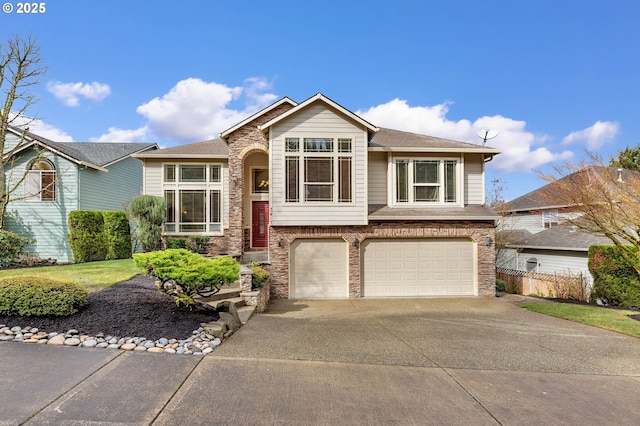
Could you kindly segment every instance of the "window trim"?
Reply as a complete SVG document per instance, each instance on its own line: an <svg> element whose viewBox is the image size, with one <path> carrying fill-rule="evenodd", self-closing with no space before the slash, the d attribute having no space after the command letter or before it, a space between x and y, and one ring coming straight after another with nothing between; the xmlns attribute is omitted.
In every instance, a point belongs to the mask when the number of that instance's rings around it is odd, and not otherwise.
<svg viewBox="0 0 640 426"><path fill-rule="evenodd" d="M56 203L58 194L57 187L57 173L56 168L52 161L46 158L34 158L28 163L24 181L22 184L24 188L24 201L29 202ZM43 188L43 178L45 174L54 176L52 182L47 184L47 186L53 193L53 197L45 199L42 196L45 191ZM30 195L28 186L33 182L35 175L38 175L37 180L37 193ZM51 168L47 170L32 168L39 163L45 163Z"/></svg>
<svg viewBox="0 0 640 426"><path fill-rule="evenodd" d="M463 157L445 156L390 156L389 161L390 186L389 195L390 199L389 205L392 207L441 207L464 206L464 176ZM416 183L414 175L415 163L421 161L438 161L438 183ZM402 161L407 161L407 201L398 201L398 180L397 165ZM445 201L447 196L446 191L446 162L455 161L455 181L454 186L455 190L456 200L452 202ZM438 187L438 201L415 201L415 187Z"/></svg>
<svg viewBox="0 0 640 426"><path fill-rule="evenodd" d="M168 191L173 191L173 214L174 222L165 222L163 228L163 235L190 235L223 236L225 223L224 203L225 189L224 190L225 168L224 163L195 163L167 162L161 164L162 172L162 196L167 199ZM180 202L183 191L204 191L204 222L181 222L182 210ZM192 167L201 166L205 168L205 181L196 182L192 181L180 181L182 166ZM213 192L218 192L219 201L218 206L218 212L214 213L220 218L218 222L211 222L214 212L211 212ZM174 181L165 181L167 167L174 166ZM204 230L182 230L182 226L189 226L202 225ZM217 167L219 171L216 179L212 170Z"/></svg>
<svg viewBox="0 0 640 426"><path fill-rule="evenodd" d="M313 134L296 134L284 136L283 155L283 188L282 188L284 204L290 206L311 205L315 206L322 205L329 205L334 206L355 204L355 196L356 158L355 154L356 148L356 135L334 135L330 136ZM331 182L307 181L307 159L331 159ZM306 187L311 186L331 186L331 200L307 200ZM324 139L331 139L332 151L306 150L305 140L311 139L319 140ZM294 184L296 188L296 197L290 197L293 193L289 194L288 165L292 158L297 160L297 175ZM350 160L350 176L347 191L341 191L342 174L340 170L345 158ZM293 150L288 149L291 140L298 140L298 150ZM350 199L346 201L340 201L345 192L350 195ZM345 144L346 140L350 141L349 151L345 150Z"/></svg>

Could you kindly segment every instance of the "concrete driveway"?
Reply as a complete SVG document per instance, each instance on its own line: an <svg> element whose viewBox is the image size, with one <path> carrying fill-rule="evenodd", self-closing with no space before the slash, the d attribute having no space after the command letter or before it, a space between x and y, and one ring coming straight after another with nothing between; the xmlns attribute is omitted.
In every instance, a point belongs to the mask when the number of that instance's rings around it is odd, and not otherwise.
<svg viewBox="0 0 640 426"><path fill-rule="evenodd" d="M416 424L636 424L640 410L640 340L530 312L514 306L507 298L461 298L453 299L358 300L338 301L274 301L265 314L257 315L213 353L203 358L71 348L50 348L8 343L0 345L3 382L12 390L0 413L1 424L83 424L108 422L134 424L324 424Z"/></svg>

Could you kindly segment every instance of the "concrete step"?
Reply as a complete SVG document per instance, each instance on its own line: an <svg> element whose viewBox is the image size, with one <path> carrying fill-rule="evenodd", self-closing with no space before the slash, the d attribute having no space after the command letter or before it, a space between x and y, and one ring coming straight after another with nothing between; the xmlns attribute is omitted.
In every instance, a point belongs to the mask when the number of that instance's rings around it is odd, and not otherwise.
<svg viewBox="0 0 640 426"><path fill-rule="evenodd" d="M229 301L235 304L236 308L238 308L242 307L246 305L244 298L240 297L228 297L224 299L218 299L204 302L211 306L215 308L216 308L218 304L224 301Z"/></svg>
<svg viewBox="0 0 640 426"><path fill-rule="evenodd" d="M250 306L246 305L248 306L243 306L238 308L237 311L238 311L238 315L243 325L244 324L245 324L253 314L255 312L256 306Z"/></svg>
<svg viewBox="0 0 640 426"><path fill-rule="evenodd" d="M219 292L207 297L195 296L194 299L207 303L226 299L237 298L240 296L241 291L239 287L223 287Z"/></svg>
<svg viewBox="0 0 640 426"><path fill-rule="evenodd" d="M248 251L243 254L240 260L240 264L248 264L254 261L259 262L268 262L268 250L260 250L258 251Z"/></svg>

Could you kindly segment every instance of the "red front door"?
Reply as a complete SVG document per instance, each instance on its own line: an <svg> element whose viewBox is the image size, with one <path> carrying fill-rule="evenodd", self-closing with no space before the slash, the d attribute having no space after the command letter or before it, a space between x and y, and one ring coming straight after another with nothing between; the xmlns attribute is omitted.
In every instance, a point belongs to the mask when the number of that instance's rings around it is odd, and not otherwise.
<svg viewBox="0 0 640 426"><path fill-rule="evenodd" d="M269 205L268 201L254 201L252 204L252 248L266 248L268 245L268 235L269 213Z"/></svg>

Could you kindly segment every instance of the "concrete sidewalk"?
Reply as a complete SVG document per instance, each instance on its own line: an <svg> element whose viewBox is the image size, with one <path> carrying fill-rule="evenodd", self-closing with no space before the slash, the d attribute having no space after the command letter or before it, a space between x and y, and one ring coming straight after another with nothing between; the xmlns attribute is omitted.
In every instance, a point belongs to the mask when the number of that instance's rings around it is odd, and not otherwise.
<svg viewBox="0 0 640 426"><path fill-rule="evenodd" d="M229 424L417 424L636 424L640 411L640 340L526 311L503 299L483 298L452 299L355 300L341 301L274 301L267 313L253 317L242 329L205 358L80 348L63 348L11 343L0 343L0 360L3 390L0 406L0 424Z"/></svg>

